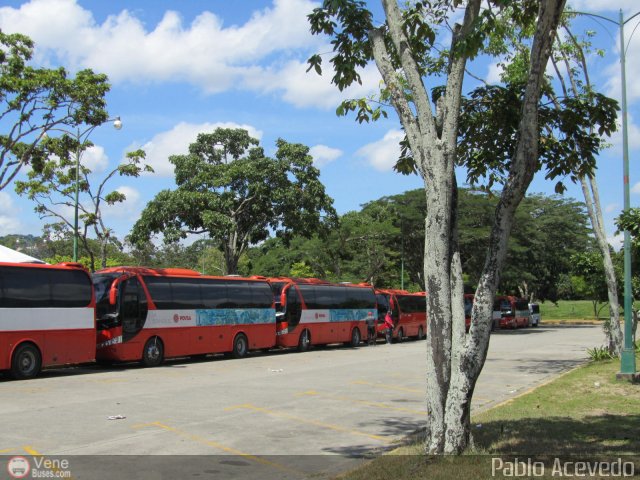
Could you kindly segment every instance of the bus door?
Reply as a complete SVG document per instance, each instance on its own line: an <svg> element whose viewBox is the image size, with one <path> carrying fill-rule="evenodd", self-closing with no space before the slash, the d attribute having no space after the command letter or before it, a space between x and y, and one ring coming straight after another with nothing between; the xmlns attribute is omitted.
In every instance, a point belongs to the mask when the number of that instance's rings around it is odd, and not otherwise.
<svg viewBox="0 0 640 480"><path fill-rule="evenodd" d="M146 296L138 277L131 277L120 284L120 322L122 326L122 339L123 343L133 339L143 328L147 317L148 307Z"/></svg>
<svg viewBox="0 0 640 480"><path fill-rule="evenodd" d="M284 307L284 314L280 317L280 321L277 330L279 334L283 334L292 333L296 331L301 319L302 311L302 304L297 289L294 284L288 284L283 288L281 296Z"/></svg>

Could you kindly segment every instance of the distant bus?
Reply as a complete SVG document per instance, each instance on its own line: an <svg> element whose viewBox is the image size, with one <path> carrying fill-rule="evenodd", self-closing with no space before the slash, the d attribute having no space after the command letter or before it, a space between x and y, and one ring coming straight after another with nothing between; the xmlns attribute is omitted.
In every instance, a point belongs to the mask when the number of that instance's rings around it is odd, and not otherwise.
<svg viewBox="0 0 640 480"><path fill-rule="evenodd" d="M500 328L511 328L528 327L530 324L530 314L528 302L526 299L510 296L497 296L494 301L493 314L494 321L499 322Z"/></svg>
<svg viewBox="0 0 640 480"><path fill-rule="evenodd" d="M60 264L56 265L11 263L0 263L0 370L8 370L13 378L24 379L35 377L43 367L91 362L95 359L95 315L93 291L89 272L78 264Z"/></svg>
<svg viewBox="0 0 640 480"><path fill-rule="evenodd" d="M377 310L375 293L372 286L336 284L314 279L293 280L282 287L280 303L282 310L278 315L277 338L276 344L281 347L296 347L300 351L305 351L312 345L343 343L356 347L367 333L367 319L375 320Z"/></svg>
<svg viewBox="0 0 640 480"><path fill-rule="evenodd" d="M249 350L275 347L275 312L271 289L267 281L237 277L220 277L204 276L195 271L183 269L152 269L137 267L118 267L101 270L93 275L96 298L96 308L98 336L96 358L103 361L140 361L146 366L157 366L166 358L228 352L237 358L245 356Z"/></svg>
<svg viewBox="0 0 640 480"><path fill-rule="evenodd" d="M426 320L426 296L424 292L418 293L410 293L403 290L380 289L376 291L378 303L378 324L384 323L384 318L386 311L390 310L394 324L394 328L392 334L392 338L401 343L406 337L414 337L418 339L424 339L427 327Z"/></svg>

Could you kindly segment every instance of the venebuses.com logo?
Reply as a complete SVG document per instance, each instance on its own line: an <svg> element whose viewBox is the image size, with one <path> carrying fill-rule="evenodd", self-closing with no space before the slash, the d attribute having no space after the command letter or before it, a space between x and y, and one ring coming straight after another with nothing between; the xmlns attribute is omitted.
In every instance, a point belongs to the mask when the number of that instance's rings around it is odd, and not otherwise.
<svg viewBox="0 0 640 480"><path fill-rule="evenodd" d="M14 456L7 461L7 471L12 478L18 479L22 479L27 477L32 478L59 478L66 479L71 478L71 473L69 469L69 461L65 459L50 459L40 456L35 456L30 460L22 456Z"/></svg>

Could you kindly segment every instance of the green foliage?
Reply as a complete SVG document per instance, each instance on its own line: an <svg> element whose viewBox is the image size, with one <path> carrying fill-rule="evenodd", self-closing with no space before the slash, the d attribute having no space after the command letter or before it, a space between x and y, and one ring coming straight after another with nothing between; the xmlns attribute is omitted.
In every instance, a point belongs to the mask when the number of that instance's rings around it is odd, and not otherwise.
<svg viewBox="0 0 640 480"><path fill-rule="evenodd" d="M603 95L589 92L579 96L561 98L549 106L549 99L542 98L539 108L539 128L540 132L539 155L539 168L546 168L546 179L567 178L575 182L579 177L589 175L595 168L595 157L606 145L601 135L610 135L616 128L617 102ZM458 163L467 167L467 180L472 186L484 182L484 188L491 189L495 183L502 184L508 175L510 160L515 152L524 84L508 84L504 86L485 86L475 89L463 103L459 130ZM563 193L565 188L561 180L556 186L556 193Z"/></svg>
<svg viewBox="0 0 640 480"><path fill-rule="evenodd" d="M25 181L16 181L16 193L27 197L35 203L35 210L41 218L53 220L47 227L56 229L58 235L66 232L73 236L76 188L78 189L79 237L85 250L91 259L90 270L95 270L96 257L100 259L100 263L103 268L107 265L106 245L110 244L122 248L111 229L104 223L102 213L103 203L112 205L126 201L126 196L117 190L108 191L107 186L112 177L138 177L141 173L154 171L151 167L142 163L145 157L145 151L139 150L127 153L125 161L110 170L99 180L93 179L91 170L82 164L81 154L93 144L87 138L94 127L90 127L82 133L65 132L61 137L47 138L41 141L42 147L48 154L40 170L30 170ZM91 236L95 237L97 244L89 241Z"/></svg>
<svg viewBox="0 0 640 480"><path fill-rule="evenodd" d="M618 233L625 231L628 231L631 237L633 245L637 248L640 247L640 208L631 208L622 212L615 222L618 229Z"/></svg>
<svg viewBox="0 0 640 480"><path fill-rule="evenodd" d="M604 346L595 347L587 350L587 354L593 362L599 362L613 359L618 357L613 355L609 352L608 348Z"/></svg>
<svg viewBox="0 0 640 480"><path fill-rule="evenodd" d="M190 234L206 233L225 255L226 273L237 273L238 261L249 245L264 241L272 231L286 243L294 233L304 236L310 236L330 225L335 215L331 198L327 196L319 177L319 171L313 166L308 147L278 139L275 158L267 157L256 139L251 138L246 130L218 128L212 133L198 135L196 142L190 145L188 154L171 156L169 160L175 165L176 190L162 190L146 207L131 231L130 242L139 246L147 242L152 234L163 233L165 242L171 244Z"/></svg>
<svg viewBox="0 0 640 480"><path fill-rule="evenodd" d="M321 240L316 237L309 239L294 237L288 247L276 239L271 239L249 251L248 272L268 276L292 276L291 265L302 262L310 268L313 276L340 281L370 281L377 286L398 288L402 285L400 274L403 262L405 275L404 287L413 290L424 290L424 220L426 212L426 200L423 190L412 190L400 195L384 197L364 205L360 212L349 212L341 217L339 225ZM532 195L523 201L517 211L500 290L506 293L532 295L541 300L554 300L575 291L571 285L562 290L563 279L568 281L571 277L571 254L585 251L590 243L583 204L554 196ZM459 189L459 238L467 291L474 291L483 263L497 199L481 192Z"/></svg>
<svg viewBox="0 0 640 480"><path fill-rule="evenodd" d="M90 69L78 72L74 78L70 78L63 68L54 69L34 68L28 65L33 55L33 42L26 36L19 34L6 34L0 31L0 117L6 127L0 135L0 191L14 179L21 167L28 164L36 171L43 169L49 152L41 144L43 134L60 128L72 129L85 125L96 126L108 119L105 97L110 88L106 75L93 73Z"/></svg>
<svg viewBox="0 0 640 480"><path fill-rule="evenodd" d="M291 265L290 274L291 277L300 278L310 278L314 277L313 271L310 266L303 262L296 262Z"/></svg>

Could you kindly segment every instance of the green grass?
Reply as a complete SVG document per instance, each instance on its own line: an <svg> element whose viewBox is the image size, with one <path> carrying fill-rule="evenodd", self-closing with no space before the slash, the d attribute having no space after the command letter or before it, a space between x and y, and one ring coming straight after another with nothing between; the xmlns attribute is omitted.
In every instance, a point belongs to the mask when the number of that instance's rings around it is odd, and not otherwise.
<svg viewBox="0 0 640 480"><path fill-rule="evenodd" d="M474 451L459 457L431 458L421 455L423 445L419 443L400 448L340 478L347 480L408 480L418 478L440 479L491 478L491 459L496 456L521 456L552 456L578 456L579 461L599 459L609 462L621 455L636 455L631 460L636 462L636 472L640 472L640 385L616 380L615 375L619 370L619 360L589 363L533 391L486 412L473 416L472 428L475 445ZM640 356L636 359L640 366Z"/></svg>
<svg viewBox="0 0 640 480"><path fill-rule="evenodd" d="M559 300L557 305L549 301L540 303L540 311L543 324L545 320L565 320L569 319L588 320L595 320L592 301L582 300L569 301ZM600 312L600 318L603 319L608 316L608 304Z"/></svg>

